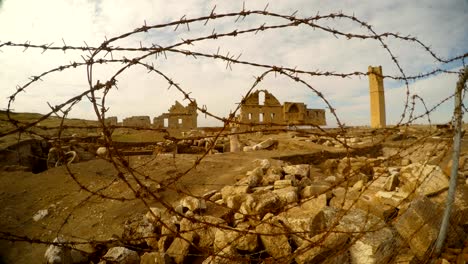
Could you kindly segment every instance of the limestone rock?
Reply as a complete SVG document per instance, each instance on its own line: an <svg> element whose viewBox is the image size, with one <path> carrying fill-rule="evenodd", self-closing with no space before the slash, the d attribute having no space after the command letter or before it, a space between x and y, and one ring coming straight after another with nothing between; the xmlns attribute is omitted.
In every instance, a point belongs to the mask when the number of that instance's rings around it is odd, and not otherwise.
<svg viewBox="0 0 468 264"><path fill-rule="evenodd" d="M313 182L309 185L304 187L301 192L301 198L305 198L314 197L325 193L326 191L327 197L327 198L331 198L332 193L330 189L332 185L328 182L322 181L324 182Z"/></svg>
<svg viewBox="0 0 468 264"><path fill-rule="evenodd" d="M271 166L271 164L269 160L267 159L258 159L253 162L258 165L263 171L264 172L266 172Z"/></svg>
<svg viewBox="0 0 468 264"><path fill-rule="evenodd" d="M343 252L340 252L349 238L347 234L341 233L329 233L325 232L314 236L310 241L307 241L294 252L297 256L295 257L295 261L299 264L317 263L321 263L328 258L334 256L344 254Z"/></svg>
<svg viewBox="0 0 468 264"><path fill-rule="evenodd" d="M247 185L242 185L238 186L225 186L225 187L221 189L221 192L222 198L227 207L233 209L238 210L245 198L245 194L247 194L250 189L251 188Z"/></svg>
<svg viewBox="0 0 468 264"><path fill-rule="evenodd" d="M297 187L289 186L289 187L278 189L277 189L272 192L278 196L282 206L290 205L290 204L298 202L299 199L298 194L298 189Z"/></svg>
<svg viewBox="0 0 468 264"><path fill-rule="evenodd" d="M227 224L223 219L217 217L211 216L200 216L196 215L195 218L199 221L192 224L192 226L186 228L181 226L181 230L191 230L196 233L198 237L198 241L196 245L200 248L205 249L210 248L213 244L215 239L215 235L217 228L216 226Z"/></svg>
<svg viewBox="0 0 468 264"><path fill-rule="evenodd" d="M215 234L214 249L216 251L223 250L229 246L239 250L250 252L254 252L258 247L258 237L256 234L250 233L249 234L248 225L242 224L238 226L236 231L232 230L218 228Z"/></svg>
<svg viewBox="0 0 468 264"><path fill-rule="evenodd" d="M271 138L268 138L268 139L257 144L253 146L253 150L262 150L271 148L278 144L278 141Z"/></svg>
<svg viewBox="0 0 468 264"><path fill-rule="evenodd" d="M195 238L196 236L194 232L187 232L189 233L185 233L181 234L181 237L176 237L168 249L166 253L173 259L176 264L180 264L183 263L189 251L191 244Z"/></svg>
<svg viewBox="0 0 468 264"><path fill-rule="evenodd" d="M298 164L300 165L296 165L284 166L283 169L286 174L297 175L301 177L301 178L305 177L309 177L310 173L310 165L306 164Z"/></svg>
<svg viewBox="0 0 468 264"><path fill-rule="evenodd" d="M323 216L322 209L327 204L320 205L319 199L313 199L305 203L298 207L294 207L282 213L275 217L275 220L278 220L285 225L287 231L292 233L291 237L296 245L299 246L303 245L304 242L310 239L315 235L323 231L326 227L326 218Z"/></svg>
<svg viewBox="0 0 468 264"><path fill-rule="evenodd" d="M439 166L416 163L412 164L402 168L400 174L401 175L400 180L402 180L404 184L402 188L404 192L411 193L416 189L416 193L423 195L430 196L441 192L447 189L449 184L448 179L440 168Z"/></svg>
<svg viewBox="0 0 468 264"><path fill-rule="evenodd" d="M230 142L230 152L238 152L242 150L242 148L241 150L242 145L239 139L239 135L231 135L229 136Z"/></svg>
<svg viewBox="0 0 468 264"><path fill-rule="evenodd" d="M122 235L122 239L128 241L128 243L133 245L140 246L144 246L148 244L156 245L152 243L154 242L159 238L155 232L155 227L145 216L139 215L135 215L135 216L125 221Z"/></svg>
<svg viewBox="0 0 468 264"><path fill-rule="evenodd" d="M103 259L109 262L119 264L139 264L140 262L140 258L137 252L131 250L124 247L113 247L112 249L111 247L103 257Z"/></svg>
<svg viewBox="0 0 468 264"><path fill-rule="evenodd" d="M262 186L265 186L274 184L274 182L281 180L282 175L274 174L267 174L266 176L262 177Z"/></svg>
<svg viewBox="0 0 468 264"><path fill-rule="evenodd" d="M173 263L169 255L165 254L166 253L152 252L145 252L141 257L140 264L169 264Z"/></svg>
<svg viewBox="0 0 468 264"><path fill-rule="evenodd" d="M247 171L247 176L239 181L238 184L239 185L246 185L252 188L257 186L261 183L263 175L263 169L260 167L258 167L253 170L248 172Z"/></svg>
<svg viewBox="0 0 468 264"><path fill-rule="evenodd" d="M44 256L45 260L47 264L59 264L63 263L65 264L69 264L73 263L71 257L71 251L69 248L65 248L58 245L51 244L47 249ZM62 243L66 242L64 239L60 238L56 238L52 241L55 243Z"/></svg>
<svg viewBox="0 0 468 264"><path fill-rule="evenodd" d="M281 209L282 205L280 198L278 195L272 192L267 192L262 194L254 196L255 202L256 203L252 206L253 210L250 212L253 214L257 214L261 217L268 213L274 213Z"/></svg>
<svg viewBox="0 0 468 264"><path fill-rule="evenodd" d="M280 189L292 186L293 184L291 180L277 180L279 181L275 181L274 186L275 191L276 189Z"/></svg>
<svg viewBox="0 0 468 264"><path fill-rule="evenodd" d="M180 202L180 205L184 208L186 208L191 211L193 212L197 212L206 210L207 207L206 206L205 200L190 196L186 196L188 197L184 197Z"/></svg>
<svg viewBox="0 0 468 264"><path fill-rule="evenodd" d="M339 211L326 210L325 215L328 220L329 226L326 228L333 228L331 224L338 220L339 224L331 231L343 232L349 234L350 238L356 241L348 248L351 256L352 262L360 264L365 263L388 263L389 261L396 253L394 249L398 246L393 229L387 226L385 222L377 217L362 210L356 209L352 209L343 214Z"/></svg>
<svg viewBox="0 0 468 264"><path fill-rule="evenodd" d="M398 186L400 181L399 180L398 174L392 174L387 178L385 183L384 185L384 189L387 191L394 191Z"/></svg>
<svg viewBox="0 0 468 264"><path fill-rule="evenodd" d="M421 196L412 201L408 209L400 216L396 220L394 226L400 235L409 245L413 253L421 260L423 260L426 253L431 247L437 238L439 232L441 217L442 219L442 210L428 199L426 196ZM449 231L449 235L455 231L450 226Z"/></svg>
<svg viewBox="0 0 468 264"><path fill-rule="evenodd" d="M260 238L263 245L265 249L273 259L280 263L284 262L292 254L292 249L289 243L287 235L284 228L278 221L270 220L266 222L263 222L256 227L256 232L260 234Z"/></svg>

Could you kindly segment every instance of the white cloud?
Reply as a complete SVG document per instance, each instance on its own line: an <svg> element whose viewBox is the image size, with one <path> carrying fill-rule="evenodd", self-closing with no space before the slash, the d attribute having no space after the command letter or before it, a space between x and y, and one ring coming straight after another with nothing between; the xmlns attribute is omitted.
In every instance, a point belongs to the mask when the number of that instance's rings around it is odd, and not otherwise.
<svg viewBox="0 0 468 264"><path fill-rule="evenodd" d="M10 25L0 27L1 42L8 41L22 43L27 40L37 44L54 43L61 46L63 37L68 45L99 45L104 39L117 36L141 26L146 21L147 25L165 23L178 19L184 15L188 18L207 15L216 4L216 14L241 10L243 1L158 1L142 0L129 2L112 0L90 1L49 1L6 0L0 8L0 25ZM395 75L401 74L387 53L376 40L348 40L304 26L275 30L199 42L194 45L181 48L213 54L220 48L220 54L242 54L241 60L311 70L342 72L366 71L368 65L383 65L384 74ZM460 1L424 1L416 3L404 1L362 1L330 2L297 0L270 4L267 10L290 15L298 9L298 16L306 17L340 11L357 17L371 24L377 33L390 32L416 36L444 58L466 52L468 40L464 24L468 19L468 3ZM168 59L151 57L144 61L152 63L190 93L200 105L205 105L215 114L225 116L233 109L256 79L265 69L235 64L232 71L226 68L226 63L208 58L197 58L176 54L167 54ZM159 76L147 73L146 69L135 66L118 77L118 90L111 91L107 100L110 114L122 118L133 115L146 115L155 116L167 110L175 100L183 100L182 95L174 88L167 90L168 84ZM23 53L21 48L2 47L0 54L0 107L6 107L6 98L14 92L16 86L26 83L29 77L73 61L79 61L89 53L56 51L28 50ZM301 76L327 97L345 124L360 125L369 123L367 78L312 77ZM259 26L288 23L288 21L256 15L234 24L235 16L208 22L207 27L200 23L190 25L190 32L185 26L154 30L146 34L141 33L118 41L113 46L137 47L141 44L169 45L185 39L209 35L214 28L219 33ZM86 68L81 68L52 74L31 87L17 98L13 107L17 111L49 111L47 103L58 104L86 90ZM415 43L391 39L385 40L407 74L412 75L440 67L431 56ZM271 90L282 101L305 101L310 108L326 107L324 103L307 88L284 77L270 75L258 88ZM410 89L423 97L428 105L436 104L455 86L456 75L440 75L412 83ZM388 121L397 122L404 94L400 83L386 79ZM329 26L345 32L369 34L364 28L347 20L336 19L316 22L323 26ZM95 66L94 79L104 81L125 65L119 64ZM448 102L431 114L432 122L446 122L452 114ZM70 113L77 117L94 118L91 103L84 101ZM264 9L268 1L246 2L246 9ZM199 115L199 125L220 125L214 121ZM138 54L113 52L114 58L138 56ZM328 113L329 125L335 122Z"/></svg>

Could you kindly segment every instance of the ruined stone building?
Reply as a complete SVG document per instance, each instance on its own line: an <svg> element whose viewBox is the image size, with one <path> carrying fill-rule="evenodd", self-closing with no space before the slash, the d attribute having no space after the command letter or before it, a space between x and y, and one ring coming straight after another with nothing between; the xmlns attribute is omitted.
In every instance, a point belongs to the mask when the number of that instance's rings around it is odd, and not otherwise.
<svg viewBox="0 0 468 264"><path fill-rule="evenodd" d="M156 117L153 120L153 126L156 128L184 129L193 129L197 128L197 106L196 102L191 103L185 107L180 103L177 100L174 105L170 107L169 112Z"/></svg>
<svg viewBox="0 0 468 264"><path fill-rule="evenodd" d="M133 116L131 117L130 117L123 119L123 126L134 126L147 128L151 127L151 121L149 116Z"/></svg>
<svg viewBox="0 0 468 264"><path fill-rule="evenodd" d="M369 66L368 68L368 72L370 95L371 124L371 128L386 128L386 116L385 101L383 80L382 73L382 66L375 67Z"/></svg>
<svg viewBox="0 0 468 264"><path fill-rule="evenodd" d="M282 105L273 95L266 90L257 90L246 98L240 109L240 113L236 118L236 120L244 123L252 123L269 125L269 123L278 124L282 126L307 124L326 125L325 110L323 109L309 109L306 104L298 102L286 102ZM240 128L246 128L250 125L241 125ZM264 97L263 103L260 97Z"/></svg>
<svg viewBox="0 0 468 264"><path fill-rule="evenodd" d="M113 117L109 117L105 118L104 123L109 126L117 126L118 124L118 118L115 116L111 116Z"/></svg>

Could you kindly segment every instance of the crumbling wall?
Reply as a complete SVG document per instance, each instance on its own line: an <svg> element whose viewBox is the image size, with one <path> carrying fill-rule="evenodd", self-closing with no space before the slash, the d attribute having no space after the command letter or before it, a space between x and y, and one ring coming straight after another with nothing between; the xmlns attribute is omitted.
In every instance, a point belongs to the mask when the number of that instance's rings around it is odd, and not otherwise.
<svg viewBox="0 0 468 264"><path fill-rule="evenodd" d="M132 126L148 128L151 126L151 121L149 116L133 116L131 117L125 118L123 121L123 126Z"/></svg>
<svg viewBox="0 0 468 264"><path fill-rule="evenodd" d="M182 129L184 130L197 128L197 106L196 102L191 103L185 107L177 101L176 101L174 105L169 108L169 112L156 117L153 120L153 126L156 128Z"/></svg>
<svg viewBox="0 0 468 264"><path fill-rule="evenodd" d="M240 114L237 116L236 121L252 124L265 124L265 126L280 125L280 126L289 125L311 124L320 125L326 125L325 110L323 109L308 109L304 103L292 102L285 102L283 106L274 95L265 90L257 90L244 99L240 110ZM260 94L264 93L264 103L260 102ZM244 129L250 125L240 125L240 127Z"/></svg>
<svg viewBox="0 0 468 264"><path fill-rule="evenodd" d="M115 116L111 116L113 117L109 117L105 118L105 124L109 126L109 125L112 126L117 126L118 124L118 118Z"/></svg>

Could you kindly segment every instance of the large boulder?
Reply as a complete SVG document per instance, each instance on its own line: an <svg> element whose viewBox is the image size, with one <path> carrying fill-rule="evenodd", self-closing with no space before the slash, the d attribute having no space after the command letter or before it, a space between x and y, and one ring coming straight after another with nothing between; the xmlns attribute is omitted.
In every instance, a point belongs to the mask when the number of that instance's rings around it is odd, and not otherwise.
<svg viewBox="0 0 468 264"><path fill-rule="evenodd" d="M248 224L244 224L237 226L236 230L220 228L217 229L215 235L214 248L215 252L224 250L228 247L232 247L238 250L249 252L254 252L258 247L258 236L253 232L249 232L249 228Z"/></svg>
<svg viewBox="0 0 468 264"><path fill-rule="evenodd" d="M324 194L320 198L312 199L307 201L300 206L294 207L286 211L281 213L277 216L274 219L279 221L284 224L285 228L288 232L292 233L291 237L296 246L302 246L304 242L310 240L315 235L323 231L326 227L326 219L322 213L322 209L326 206L326 198Z"/></svg>
<svg viewBox="0 0 468 264"><path fill-rule="evenodd" d="M413 254L421 260L425 260L426 257L431 249L433 244L437 238L439 233L441 220L443 213L441 208L432 202L426 196L420 196L413 200L407 210L397 218L394 224L395 229L410 247ZM448 239L447 244L457 240L457 230L450 224L448 232Z"/></svg>
<svg viewBox="0 0 468 264"><path fill-rule="evenodd" d="M395 250L399 245L396 239L394 230L379 218L365 211L358 209L351 209L346 211L342 211L327 207L323 209L327 224L327 230L334 232L340 232L348 234L353 243L349 246L349 250L352 261L352 263L363 264L386 263L390 261L397 251Z"/></svg>
<svg viewBox="0 0 468 264"><path fill-rule="evenodd" d="M447 176L443 172L439 166L418 163L414 163L401 168L400 175L400 179L403 183L402 190L407 193L413 193L414 191L419 195L431 196L440 193L445 190L448 189L449 183Z"/></svg>
<svg viewBox="0 0 468 264"><path fill-rule="evenodd" d="M154 252L145 252L141 257L140 264L171 264L173 263L169 255L164 253Z"/></svg>
<svg viewBox="0 0 468 264"><path fill-rule="evenodd" d="M103 258L106 262L118 264L139 264L140 262L140 258L137 252L131 250L124 247L112 247L114 248L110 248L107 252L103 257Z"/></svg>
<svg viewBox="0 0 468 264"><path fill-rule="evenodd" d="M341 260L346 259L346 255L345 245L349 238L348 234L342 233L324 232L313 237L298 247L294 253L296 255L295 260L298 264L321 263L329 258L334 257L341 256Z"/></svg>
<svg viewBox="0 0 468 264"><path fill-rule="evenodd" d="M189 252L192 243L196 237L196 234L193 232L188 232L184 233L181 233L180 236L176 237L166 252L174 261L177 264L182 264L186 258Z"/></svg>
<svg viewBox="0 0 468 264"><path fill-rule="evenodd" d="M270 219L263 222L257 226L255 231L259 234L261 241L265 249L268 253L276 262L280 263L284 263L290 256L292 252L291 246L288 240L287 232L279 221L272 219ZM267 216L264 217L267 218Z"/></svg>
<svg viewBox="0 0 468 264"><path fill-rule="evenodd" d="M300 178L306 177L308 178L310 174L310 165L306 164L298 164L300 165L295 165L283 166L283 169L286 174L295 175L302 177Z"/></svg>
<svg viewBox="0 0 468 264"><path fill-rule="evenodd" d="M205 200L190 196L186 196L180 201L180 205L185 209L189 210L193 212L198 212L206 210L207 206L206 205Z"/></svg>

